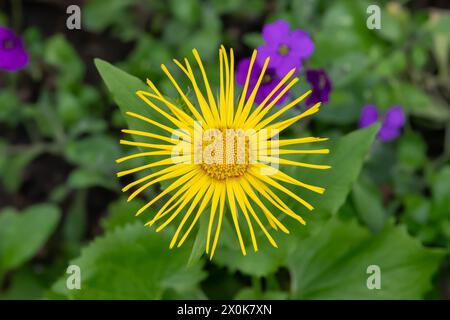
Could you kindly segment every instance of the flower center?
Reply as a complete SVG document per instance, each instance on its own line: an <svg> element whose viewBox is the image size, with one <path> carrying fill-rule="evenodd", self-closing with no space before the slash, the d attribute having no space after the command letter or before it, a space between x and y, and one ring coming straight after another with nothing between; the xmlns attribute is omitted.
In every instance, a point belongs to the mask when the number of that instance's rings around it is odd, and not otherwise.
<svg viewBox="0 0 450 320"><path fill-rule="evenodd" d="M244 135L242 130L226 129L222 129L220 130L215 130L212 135L203 138L201 149L202 151L202 160L200 166L211 178L218 180L223 180L228 178L237 177L244 175L249 165L249 138Z"/></svg>
<svg viewBox="0 0 450 320"><path fill-rule="evenodd" d="M3 48L6 49L12 49L13 47L13 41L9 39L5 39L3 42Z"/></svg>
<svg viewBox="0 0 450 320"><path fill-rule="evenodd" d="M283 44L278 47L278 52L281 56L285 56L289 54L289 47L287 45Z"/></svg>
<svg viewBox="0 0 450 320"><path fill-rule="evenodd" d="M266 73L263 77L262 81L261 82L262 84L266 84L271 82L272 80L272 76L268 73Z"/></svg>

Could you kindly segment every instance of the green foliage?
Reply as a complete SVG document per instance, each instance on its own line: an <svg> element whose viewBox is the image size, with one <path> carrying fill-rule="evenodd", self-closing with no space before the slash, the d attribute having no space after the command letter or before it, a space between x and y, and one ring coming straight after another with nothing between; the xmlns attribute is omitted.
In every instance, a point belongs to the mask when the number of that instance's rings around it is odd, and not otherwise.
<svg viewBox="0 0 450 320"><path fill-rule="evenodd" d="M423 248L420 243L409 236L403 227L394 227L391 223L378 235L372 236L364 229L353 223L343 223L332 219L319 233L300 243L296 250L290 256L287 264L292 277L291 292L294 298L311 299L418 299L423 298L430 288L431 277L436 271L445 253L441 250ZM369 290L365 284L368 278L367 269L371 265L378 265L381 271L381 290Z"/></svg>
<svg viewBox="0 0 450 320"><path fill-rule="evenodd" d="M174 250L168 254L169 236L165 233L155 233L139 224L133 224L118 228L97 239L82 251L81 256L70 263L79 266L81 270L81 276L82 290L68 290L65 285L67 277L63 276L55 285L53 290L69 298L76 299L161 299L165 291L170 289L182 293L195 288L205 275L200 264L190 267L186 267L186 263L190 250L186 247Z"/></svg>
<svg viewBox="0 0 450 320"><path fill-rule="evenodd" d="M60 216L59 209L52 205L48 204L40 204L29 207L22 212L18 212L12 208L3 209L0 213L0 276L6 272L19 266L34 256L39 249L43 246L56 227Z"/></svg>
<svg viewBox="0 0 450 320"><path fill-rule="evenodd" d="M23 2L22 23L16 21L20 14L0 13L0 23L20 31L30 57L29 66L19 73L0 73L0 204L0 270L0 299L78 298L199 299L209 298L258 299L410 299L443 297L449 272L448 253L450 246L450 149L449 68L450 46L448 10L411 5L407 2L381 1L382 29L370 31L366 26L368 1L285 0L281 1L240 0L184 1L91 0L83 3L82 31L66 33L65 25L55 25L51 31L27 2ZM133 179L143 177L147 171L117 180L116 171L158 159L146 157L117 165L115 159L138 151L120 146L118 139L152 142L151 138L125 135L119 131L126 128L168 134L159 128L124 114L131 111L172 127L170 122L136 96L136 90L148 90L145 80L150 78L168 99L183 107L178 94L159 66L165 63L184 91L191 97L192 90L182 73L173 66L171 58L191 57L191 48L197 48L202 56L215 96L218 84L218 44L235 48L236 64L264 42L260 32L264 25L281 18L289 22L291 29L301 28L310 34L315 44L314 53L303 64L293 96L302 94L311 87L304 77L306 69L324 69L331 78L333 87L329 100L314 117L294 126L285 137L316 136L331 137L329 141L307 147L330 148L330 154L313 156L285 156L293 160L331 165L332 169L323 171L281 166L282 170L299 180L327 188L323 196L289 185L291 190L312 204L316 209L310 212L288 196L279 195L308 222L304 227L287 217L281 220L292 233L274 235L280 248L274 249L261 234L256 234L260 250L255 254L249 246L246 258L240 253L230 215L226 212L218 248L212 262L204 257L208 217L204 214L192 234L192 239L180 249L168 250L169 232L160 234L141 226L158 210L158 202L143 215L135 217L134 213L168 184L159 185L145 191L142 198L128 203L119 190ZM406 114L406 124L401 136L390 142L374 141L378 126L355 131L362 106L375 103L383 113L393 105L401 105ZM65 270L71 262L82 266L82 290L67 291ZM368 290L366 267L373 264L381 266L381 290ZM291 113L297 113L305 107L300 105ZM445 250L447 262L441 263ZM51 4L42 3L43 11ZM243 234L249 245L249 234Z"/></svg>
<svg viewBox="0 0 450 320"><path fill-rule="evenodd" d="M226 266L232 270L238 270L244 273L256 276L264 276L274 272L285 263L290 250L296 246L300 239L306 237L315 230L319 230L326 219L335 214L345 201L357 177L375 137L378 126L374 126L353 132L337 140L330 146L331 152L326 162L333 167L327 171L311 170L292 166L279 169L305 183L319 184L327 189L324 195L316 195L309 192L304 198L315 206L315 210L310 213L305 210L303 216L307 223L306 228L288 219L283 220L291 231L291 235L279 235L281 249L274 249L269 245L263 235L258 238L261 248L259 252L253 253L249 246L248 251L248 256L244 257L234 242L231 243L218 251L216 259L219 264ZM299 205L295 203L295 200L286 195L285 196L279 195L290 207L295 208L297 212L301 213ZM300 196L306 195L304 191L289 186L291 190Z"/></svg>

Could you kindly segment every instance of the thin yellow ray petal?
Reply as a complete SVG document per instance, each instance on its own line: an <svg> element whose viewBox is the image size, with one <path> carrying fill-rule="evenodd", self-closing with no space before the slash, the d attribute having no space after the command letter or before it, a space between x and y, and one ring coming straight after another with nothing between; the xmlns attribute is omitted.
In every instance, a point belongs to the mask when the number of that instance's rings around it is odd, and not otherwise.
<svg viewBox="0 0 450 320"><path fill-rule="evenodd" d="M250 185L246 180L242 179L241 181L241 185L246 194L261 208L263 212L266 216L269 221L275 223L277 227L278 227L284 232L288 234L289 234L289 232L287 228L270 212L255 193L253 189Z"/></svg>
<svg viewBox="0 0 450 320"><path fill-rule="evenodd" d="M303 137L305 138L287 139L282 139L278 140L278 143L277 143L279 147L295 144L299 144L310 143L325 141L329 140L329 138L315 137ZM270 143L270 141L267 142Z"/></svg>
<svg viewBox="0 0 450 320"><path fill-rule="evenodd" d="M196 195L189 208L187 211L184 215L172 239L169 248L173 248L184 225L192 213L194 209L200 201L202 197L207 197L207 190L209 190L210 185L204 184L201 188Z"/></svg>
<svg viewBox="0 0 450 320"><path fill-rule="evenodd" d="M179 130L177 130L162 124L158 122L141 115L137 114L133 112L126 112L126 115L128 115L146 122L156 126L162 129L187 141L190 141L190 136L186 134L186 133Z"/></svg>
<svg viewBox="0 0 450 320"><path fill-rule="evenodd" d="M164 150L160 151L143 152L134 154L116 159L116 163L121 163L128 160L140 157L150 156L165 155L169 155L173 152L172 151Z"/></svg>
<svg viewBox="0 0 450 320"><path fill-rule="evenodd" d="M278 150L272 150L272 155L291 154L329 154L331 150L327 149L312 149L304 150L306 149L300 150L280 149Z"/></svg>
<svg viewBox="0 0 450 320"><path fill-rule="evenodd" d="M274 187L290 196L306 207L307 209L312 210L315 208L309 203L286 188L268 176L259 174L256 170L256 172L251 169L248 172L256 178L261 180Z"/></svg>
<svg viewBox="0 0 450 320"><path fill-rule="evenodd" d="M278 111L269 117L259 123L255 126L255 130L260 130L258 129L263 128L266 126L274 120L279 117L283 114L288 110L295 106L302 101L309 95L311 94L312 90L309 90L301 96L294 100Z"/></svg>
<svg viewBox="0 0 450 320"><path fill-rule="evenodd" d="M263 156L261 155L258 160L268 163L276 163L295 166L308 168L315 169L320 169L322 170L331 168L331 166L327 165L322 165L312 164L300 162L274 157Z"/></svg>
<svg viewBox="0 0 450 320"><path fill-rule="evenodd" d="M225 72L225 83L224 98L224 102L223 107L226 111L225 125L228 125L228 119L230 118L229 114L230 112L234 112L234 108L230 108L229 97L230 87L230 70L229 66L228 55L225 49L222 44L221 49L221 50L223 57ZM234 81L233 78L231 81Z"/></svg>
<svg viewBox="0 0 450 320"><path fill-rule="evenodd" d="M281 205L276 201L274 199L266 189L267 188L268 188L262 181L258 181L258 179L255 179L250 176L252 175L247 175L247 178L252 185L260 192L262 196L266 198L271 203L283 212L289 216L300 222L300 223L304 225L305 223L304 219L300 216L292 211L287 206L285 207ZM278 200L280 200L281 201L282 200L278 198Z"/></svg>
<svg viewBox="0 0 450 320"><path fill-rule="evenodd" d="M251 123L256 116L258 116L262 109L263 111L266 105L276 93L292 76L295 72L296 70L295 68L291 70L290 70L276 86L263 101L250 115L246 122L247 123ZM280 98L276 97L278 98L274 99L276 102ZM281 99L281 95L279 95L280 97Z"/></svg>
<svg viewBox="0 0 450 320"><path fill-rule="evenodd" d="M193 49L192 51L194 56L201 71L203 78L204 83L207 93L208 100L215 120L217 122L221 121L220 120L218 110L214 96L211 89L207 75L205 70L200 56L197 50Z"/></svg>
<svg viewBox="0 0 450 320"><path fill-rule="evenodd" d="M237 202L247 222L249 229L254 250L256 252L258 251L258 247L254 231L253 226L249 217L242 193L243 193L239 184L235 182L232 183L234 193L236 197Z"/></svg>
<svg viewBox="0 0 450 320"><path fill-rule="evenodd" d="M243 110L244 104L245 98L246 100L247 92L249 87L251 75L256 58L257 54L257 50L255 49L254 48L251 58L248 70L247 69L247 74L244 86L238 104L236 111L236 119L240 119L239 118Z"/></svg>
<svg viewBox="0 0 450 320"><path fill-rule="evenodd" d="M179 206L176 210L172 215L172 216L156 229L157 232L161 231L168 224L179 214L182 209L184 209L187 204L196 194L202 186L198 181L190 181L190 188L186 189L184 194L180 197L172 207L168 209L161 213L161 209L158 213L151 221L146 224L151 226L157 221L161 219L172 211L175 207Z"/></svg>
<svg viewBox="0 0 450 320"><path fill-rule="evenodd" d="M227 196L232 217L233 222L235 227L239 242L241 250L244 256L246 255L246 251L239 226L239 224L237 214L236 206L233 189L232 184L232 180L226 180L226 184Z"/></svg>
<svg viewBox="0 0 450 320"><path fill-rule="evenodd" d="M164 222L155 230L158 232L165 228L168 224L176 218L181 211L181 210L185 208L189 201L193 200L185 216L190 214L200 199L204 194L208 185L205 185L202 181L197 181L192 188L187 190L186 197L182 203L176 211ZM174 245L174 238L176 242L177 233L175 233L171 243L171 247L173 247L172 242Z"/></svg>
<svg viewBox="0 0 450 320"><path fill-rule="evenodd" d="M154 203L173 190L177 188L181 185L185 183L190 179L194 179L195 174L196 175L201 175L203 174L199 174L199 170L193 170L187 174L182 176L165 189L154 198L142 207L140 208L136 214L136 216L140 215L143 212Z"/></svg>
<svg viewBox="0 0 450 320"><path fill-rule="evenodd" d="M276 170L278 171L270 176L274 178L275 179L302 187L317 193L322 194L324 193L325 189L321 187L316 186L304 183L286 174L280 170ZM270 169L270 167L264 164L256 164L255 167Z"/></svg>
<svg viewBox="0 0 450 320"><path fill-rule="evenodd" d="M230 48L230 77L229 84L228 103L229 112L227 113L228 117L227 123L229 127L230 126L231 126L234 120L234 80L235 82L234 75L234 52L232 48Z"/></svg>
<svg viewBox="0 0 450 320"><path fill-rule="evenodd" d="M156 86L151 80L147 78L146 81L149 86L155 93L157 95L160 97L164 97L163 96L159 90L158 90Z"/></svg>
<svg viewBox="0 0 450 320"><path fill-rule="evenodd" d="M138 90L137 92L136 90L136 95L148 105L152 108L170 121L178 127L178 128L185 129L189 130L189 123L186 123L177 119L163 110L157 106L151 101L148 99L147 95L151 94L147 92L142 90Z"/></svg>
<svg viewBox="0 0 450 320"><path fill-rule="evenodd" d="M168 158L155 162L131 169L123 171L117 173L118 178L119 177L143 170L154 167L175 164L186 162L186 164L190 164L190 159L191 155L187 156L173 157Z"/></svg>
<svg viewBox="0 0 450 320"><path fill-rule="evenodd" d="M177 246L178 247L180 247L185 241L195 225L206 207L209 203L213 194L215 188L214 183L213 181L203 199L195 217L190 226L179 242Z"/></svg>
<svg viewBox="0 0 450 320"><path fill-rule="evenodd" d="M188 73L188 78L189 78L191 82L198 101L202 113L207 125L211 127L214 127L214 120L211 109L203 95L200 90L196 81L195 76L188 60L184 58Z"/></svg>
<svg viewBox="0 0 450 320"><path fill-rule="evenodd" d="M161 96L150 93L147 92L146 95L152 98L162 102L177 116L179 120L184 122L185 123L189 126L193 126L194 119L187 114L182 110L177 107L163 96Z"/></svg>
<svg viewBox="0 0 450 320"><path fill-rule="evenodd" d="M265 74L268 65L270 60L270 57L266 57L265 61L257 81L249 97L245 103L242 114L238 115L240 116L235 118L235 127L239 128L242 127L246 120L254 103L255 98L258 92L260 86Z"/></svg>
<svg viewBox="0 0 450 320"><path fill-rule="evenodd" d="M267 127L265 128L269 131L274 129L279 130L272 135L272 137L276 134L282 131L296 122L301 119L316 113L319 111L319 108L321 104L320 102L302 113L301 114L291 118L274 124Z"/></svg>
<svg viewBox="0 0 450 320"><path fill-rule="evenodd" d="M257 116L253 118L253 119L246 122L244 128L254 128L259 121L269 112L272 108L285 94L291 87L299 81L299 79L298 78L294 78L284 87L283 88L278 94L264 109L259 112Z"/></svg>
<svg viewBox="0 0 450 320"><path fill-rule="evenodd" d="M219 212L218 223L217 223L215 235L212 247L210 256L210 260L213 258L218 241L221 229L225 204L226 192L226 188L224 183L219 183L218 186L220 194Z"/></svg>
<svg viewBox="0 0 450 320"><path fill-rule="evenodd" d="M164 64L162 64L161 67L163 71L167 76L170 80L184 101L191 112L194 116L200 123L204 122L203 118L192 103L191 102L186 96L179 86L178 84Z"/></svg>
<svg viewBox="0 0 450 320"><path fill-rule="evenodd" d="M154 221L155 222L169 213L175 208L185 199L186 195L185 191L192 187L195 183L196 181L191 180L186 182L180 189L178 189L176 193L166 202L164 204L159 210L152 220L151 220L144 225L148 226L154 225ZM176 200L178 200L169 208L167 208L171 203Z"/></svg>
<svg viewBox="0 0 450 320"><path fill-rule="evenodd" d="M261 229L272 245L273 246L276 248L278 248L278 247L275 241L265 227L255 212L250 203L246 195L241 186L242 193L244 201L245 204L250 213Z"/></svg>
<svg viewBox="0 0 450 320"><path fill-rule="evenodd" d="M153 144L148 143L140 142L125 140L121 139L120 142L120 144L125 145L142 147L147 148L151 148L165 150L172 150L174 146L174 145Z"/></svg>
<svg viewBox="0 0 450 320"><path fill-rule="evenodd" d="M185 166L185 164L175 164L177 165L170 166L166 168L155 172L145 176L135 181L130 183L123 188L122 189L123 193L127 191L131 188L137 185L154 177L156 177L172 171L176 170L182 166Z"/></svg>
<svg viewBox="0 0 450 320"><path fill-rule="evenodd" d="M206 254L209 254L210 241L212 228L219 200L220 194L220 183L215 182L215 186L214 195L213 194L212 201L210 215L207 234L206 244L205 248Z"/></svg>
<svg viewBox="0 0 450 320"><path fill-rule="evenodd" d="M156 183L175 178L188 172L194 169L192 168L194 167L187 165L189 166L184 166L172 172L170 172L152 180L148 182L139 188L135 191L128 197L128 201L130 201L143 191L152 185Z"/></svg>
<svg viewBox="0 0 450 320"><path fill-rule="evenodd" d="M180 141L178 140L172 139L172 138L148 132L136 130L122 129L121 131L124 133L129 134L136 135L153 138L168 142L169 143L176 144Z"/></svg>
<svg viewBox="0 0 450 320"><path fill-rule="evenodd" d="M221 47L219 50L220 68L219 77L220 81L219 92L219 105L220 121L221 127L225 127L226 125L227 114L226 101L224 83L224 74L223 67L224 61L223 55Z"/></svg>

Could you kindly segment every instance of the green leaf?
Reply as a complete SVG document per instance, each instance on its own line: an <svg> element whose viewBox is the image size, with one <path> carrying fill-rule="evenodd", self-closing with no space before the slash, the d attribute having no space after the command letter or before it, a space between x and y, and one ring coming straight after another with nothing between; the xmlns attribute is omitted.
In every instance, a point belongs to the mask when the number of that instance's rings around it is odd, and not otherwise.
<svg viewBox="0 0 450 320"><path fill-rule="evenodd" d="M368 179L360 178L353 186L352 198L360 218L368 227L371 231L375 232L379 232L383 228L386 221L386 216L385 211L382 205L380 193L376 186Z"/></svg>
<svg viewBox="0 0 450 320"><path fill-rule="evenodd" d="M396 227L390 224L378 235L372 236L364 229L354 223L343 223L332 219L318 234L300 243L298 247L289 258L288 267L291 273L292 281L291 290L293 298L302 299L420 299L431 287L431 277L436 271L444 254L443 250L425 248L416 240L408 235L404 227ZM371 273L367 274L367 268L372 265L379 266L381 273L381 288L369 290L367 286L367 281Z"/></svg>
<svg viewBox="0 0 450 320"><path fill-rule="evenodd" d="M102 219L100 223L104 231L111 231L118 227L120 227L133 222L139 221L144 225L149 219L144 215L140 215L136 217L135 214L141 207L145 205L145 201L139 198L135 199L131 202L127 202L127 198L123 196L112 202L108 207L108 215ZM152 206L147 210L149 210L148 215L151 216L155 213L152 212Z"/></svg>
<svg viewBox="0 0 450 320"><path fill-rule="evenodd" d="M434 182L432 187L433 197L433 203L437 212L444 216L448 218L449 211L450 205L450 164L442 168L437 175Z"/></svg>
<svg viewBox="0 0 450 320"><path fill-rule="evenodd" d="M167 119L146 104L136 95L136 91L141 90L148 90L148 88L142 81L135 77L128 74L127 73L100 59L95 59L95 64L101 76L123 115L127 112L133 112L164 124L169 124ZM134 129L138 130L151 128L153 133L155 133L167 135L167 132L160 128L147 123L135 118L129 116L125 116L130 129ZM135 137L139 140L143 139L140 137Z"/></svg>
<svg viewBox="0 0 450 320"><path fill-rule="evenodd" d="M67 275L62 277L53 287L53 291L62 294L68 298L81 299L160 299L167 289L178 291L193 290L205 276L200 264L190 267L185 266L190 252L189 246L184 246L178 249L168 250L170 235L165 232L157 233L139 224L134 224L119 228L96 239L82 251L81 256L69 263L73 265L79 265L81 272L81 290L67 290L66 285Z"/></svg>
<svg viewBox="0 0 450 320"><path fill-rule="evenodd" d="M82 139L82 140L71 141L65 145L65 149L64 151L66 159L87 169L93 171L97 171L111 177L112 173L116 168L115 160L119 157L119 145L114 139L106 135L97 135ZM81 182L78 176L77 181L71 181L73 182Z"/></svg>
<svg viewBox="0 0 450 320"><path fill-rule="evenodd" d="M407 168L412 170L420 168L424 164L426 160L426 145L421 136L413 132L408 132L403 135L399 142L398 153L399 162L401 163L404 168Z"/></svg>
<svg viewBox="0 0 450 320"><path fill-rule="evenodd" d="M5 190L11 193L16 192L20 187L23 179L22 178L23 173L26 167L44 151L42 147L38 145L36 145L25 149L20 152L15 153L4 158L0 163L0 180ZM4 153L9 153L7 146L0 145L0 150Z"/></svg>
<svg viewBox="0 0 450 320"><path fill-rule="evenodd" d="M0 275L5 272L19 266L34 256L37 251L42 247L55 229L60 217L60 213L58 208L49 204L40 204L29 207L20 213L10 207L0 212Z"/></svg>
<svg viewBox="0 0 450 320"><path fill-rule="evenodd" d="M375 125L352 132L336 141L328 146L331 154L319 157L297 157L298 161L327 164L333 168L326 170L311 170L292 166L280 168L286 172L286 173L299 180L308 183L321 186L327 189L323 195L310 192L307 195L305 190L297 189L299 194L309 201L314 206L317 211L313 211L316 216L318 212L325 212L331 214L335 214L344 203L351 189L354 182L358 177L362 167L378 131L380 125ZM294 200L290 198L288 205L294 205Z"/></svg>
<svg viewBox="0 0 450 320"><path fill-rule="evenodd" d="M143 116L165 125L174 126L168 120L136 96L136 91L141 90L148 90L147 86L137 78L128 74L123 71L104 61L99 59L95 59L95 64L100 74L125 118L130 129L145 131L166 136L168 136L168 132L158 127L133 117L124 114L127 112L132 112ZM153 138L137 136L133 135L133 140L149 143L161 143L161 141ZM150 158L155 161L163 158L165 156L154 156ZM166 181L163 185L167 185Z"/></svg>
<svg viewBox="0 0 450 320"><path fill-rule="evenodd" d="M117 186L115 179L111 181L111 177L107 177L97 171L90 170L86 169L76 169L70 173L69 177L67 182L70 187L79 189L88 188L95 186L101 186L108 189L115 190Z"/></svg>

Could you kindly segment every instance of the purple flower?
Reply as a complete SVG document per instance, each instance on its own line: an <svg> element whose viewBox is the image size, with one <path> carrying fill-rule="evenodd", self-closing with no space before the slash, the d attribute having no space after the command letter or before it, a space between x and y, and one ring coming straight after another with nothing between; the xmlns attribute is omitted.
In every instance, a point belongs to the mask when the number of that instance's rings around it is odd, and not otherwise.
<svg viewBox="0 0 450 320"><path fill-rule="evenodd" d="M361 112L361 114L358 125L359 128L364 128L369 126L378 121L379 116L378 111L375 105L368 105L364 106Z"/></svg>
<svg viewBox="0 0 450 320"><path fill-rule="evenodd" d="M405 114L400 106L391 106L387 111L382 121L381 127L378 133L378 138L383 141L390 141L398 137L405 122ZM366 127L376 122L379 118L379 114L376 106L372 105L365 105L362 110L358 126L362 128Z"/></svg>
<svg viewBox="0 0 450 320"><path fill-rule="evenodd" d="M275 69L275 71L279 77L285 76L291 69L295 68L299 70L302 64L302 60L308 58L314 50L314 44L309 35L309 34L300 29L290 31L288 23L283 20L277 20L271 24L265 25L262 34L265 41L265 44L258 48L258 55L257 59L260 65L263 65L266 58L270 56L270 66Z"/></svg>
<svg viewBox="0 0 450 320"><path fill-rule="evenodd" d="M320 69L321 70L306 70L306 77L307 81L311 84L312 92L307 98L305 102L306 106L310 107L319 102L326 103L329 99L329 95L332 88L332 83L325 71Z"/></svg>
<svg viewBox="0 0 450 320"><path fill-rule="evenodd" d="M267 68L255 98L255 102L259 104L264 101L264 100L271 92L281 80L281 79L272 67ZM245 58L240 61L237 67L236 76L236 80L239 85L244 86L246 79L251 59ZM248 98L256 84L260 75L262 68L259 63L255 61L252 70L249 81L249 85L246 98ZM275 105L279 105L285 100L288 95L288 90L277 102ZM269 102L273 100L282 89L282 87L273 95Z"/></svg>
<svg viewBox="0 0 450 320"><path fill-rule="evenodd" d="M25 50L24 45L21 39L11 30L7 28L0 26L0 69L7 70L5 71L13 72L20 69L24 67L28 64L28 56Z"/></svg>

